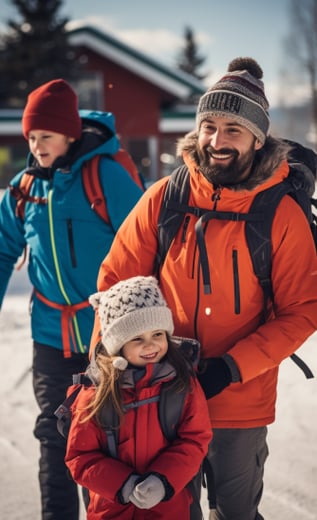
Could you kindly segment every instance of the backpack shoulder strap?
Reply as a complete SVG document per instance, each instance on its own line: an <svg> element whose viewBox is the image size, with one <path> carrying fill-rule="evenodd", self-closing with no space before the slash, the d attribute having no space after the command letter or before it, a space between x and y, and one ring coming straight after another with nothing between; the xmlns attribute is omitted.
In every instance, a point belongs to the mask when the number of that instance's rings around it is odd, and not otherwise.
<svg viewBox="0 0 317 520"><path fill-rule="evenodd" d="M100 418L102 427L106 435L107 439L107 452L113 459L118 457L117 445L118 447L119 429L119 417L114 407L112 402L109 400L102 408Z"/></svg>
<svg viewBox="0 0 317 520"><path fill-rule="evenodd" d="M100 155L96 155L90 160L85 162L82 169L82 181L85 193L92 210L93 209L96 212L98 216L108 224L110 224L110 220L107 209L106 202L100 182L99 169Z"/></svg>
<svg viewBox="0 0 317 520"><path fill-rule="evenodd" d="M32 202L38 204L47 204L47 198L42 197L30 196L31 187L34 181L34 175L29 173L27 171L23 173L20 182L18 186L9 185L9 189L11 194L17 201L15 213L18 218L24 219L25 213L25 206L26 202Z"/></svg>
<svg viewBox="0 0 317 520"><path fill-rule="evenodd" d="M159 418L162 431L165 437L171 442L177 437L177 429L180 422L188 389L185 388L177 393L173 387L173 380L162 384L161 388L159 406ZM197 339L173 336L173 342L180 350L193 374L198 364L200 356L200 344Z"/></svg>
<svg viewBox="0 0 317 520"><path fill-rule="evenodd" d="M259 193L255 198L250 209L250 213L258 214L259 218L255 222L251 221L246 221L245 232L254 271L258 279L263 291L263 322L265 320L268 301L271 300L274 304L274 297L271 280L272 258L271 229L276 209L281 200L284 195L289 194L297 201L305 213L305 207L302 206L299 197L303 196L302 190L296 190L290 181L286 180L270 188ZM308 379L314 377L313 373L303 360L293 353L290 357L302 370ZM309 219L309 215L306 215Z"/></svg>
<svg viewBox="0 0 317 520"><path fill-rule="evenodd" d="M313 212L313 208L317 208L317 199L312 197L315 189L315 179L312 172L303 164L293 163L289 164L290 168L289 176L285 182L289 182L292 187L292 192L290 193L294 199L302 209L310 226L311 231L316 249L317 249L317 217L316 212Z"/></svg>
<svg viewBox="0 0 317 520"><path fill-rule="evenodd" d="M264 294L264 309L266 309L267 303L270 298L273 302L273 293L271 283L272 252L271 239L271 229L277 206L284 195L292 191L291 186L284 181L257 194L252 203L249 213L259 216L255 221L247 220L245 228L246 238L252 262L254 272L258 279Z"/></svg>
<svg viewBox="0 0 317 520"><path fill-rule="evenodd" d="M73 385L64 401L58 407L55 411L54 414L57 419L57 429L60 434L66 439L67 439L71 423L72 414L71 411L71 407L80 391L83 386L90 386L92 382L84 373L73 374Z"/></svg>
<svg viewBox="0 0 317 520"><path fill-rule="evenodd" d="M97 213L97 214L106 224L111 225L111 223L107 208L106 200L103 191L100 180L100 173L99 166L102 155L97 155L84 163L82 170L82 181L85 193L91 208ZM120 148L116 154L112 155L103 155L119 163L126 170L137 185L144 191L144 187L136 166L131 157L125 149Z"/></svg>
<svg viewBox="0 0 317 520"><path fill-rule="evenodd" d="M135 163L134 162L131 156L127 151L126 149L122 148L121 148L113 155L113 159L120 163L125 170L129 173L131 177L138 186L144 191L144 185L141 179L140 174Z"/></svg>
<svg viewBox="0 0 317 520"><path fill-rule="evenodd" d="M168 250L174 237L179 229L184 218L184 214L188 209L187 202L188 204L190 190L189 175L186 165L182 165L172 173L167 183L161 208L158 221L158 246L156 255L154 272L158 273L160 268L164 261Z"/></svg>
<svg viewBox="0 0 317 520"><path fill-rule="evenodd" d="M184 389L176 393L172 388L172 382L167 382L162 384L159 403L159 418L162 431L167 440L171 442L177 437L177 428L180 420L184 405L185 398L188 390Z"/></svg>
<svg viewBox="0 0 317 520"><path fill-rule="evenodd" d="M92 385L96 385L96 381L93 380L93 372L91 377L89 374L90 364L85 373L78 373L73 375L73 385L69 390L68 394L64 401L58 407L55 411L54 414L57 419L57 430L66 440L69 433L72 417L71 407L83 386L88 387ZM108 401L101 411L101 424L107 436L107 451L112 458L117 458L117 453L119 418L111 401Z"/></svg>

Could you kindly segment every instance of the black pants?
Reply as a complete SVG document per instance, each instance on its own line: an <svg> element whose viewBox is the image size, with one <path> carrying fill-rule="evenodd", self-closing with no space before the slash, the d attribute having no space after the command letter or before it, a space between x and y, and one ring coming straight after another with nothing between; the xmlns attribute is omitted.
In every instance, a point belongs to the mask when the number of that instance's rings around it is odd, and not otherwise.
<svg viewBox="0 0 317 520"><path fill-rule="evenodd" d="M33 386L35 397L40 409L40 413L36 421L34 432L35 437L40 441L39 480L41 496L42 520L79 520L79 503L77 486L70 476L64 462L66 442L57 430L54 412L65 398L67 389L72 383L72 375L85 370L88 364L88 355L76 354L68 359L64 359L62 351L51 347L34 342L33 373Z"/></svg>

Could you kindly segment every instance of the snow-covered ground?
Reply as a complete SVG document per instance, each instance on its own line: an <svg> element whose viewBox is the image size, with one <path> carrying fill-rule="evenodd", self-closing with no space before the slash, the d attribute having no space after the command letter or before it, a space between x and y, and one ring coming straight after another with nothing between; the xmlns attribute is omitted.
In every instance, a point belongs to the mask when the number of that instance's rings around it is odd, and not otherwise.
<svg viewBox="0 0 317 520"><path fill-rule="evenodd" d="M38 443L32 436L33 424L38 411L33 397L30 372L32 353L28 312L29 289L24 270L13 275L0 317L0 335L1 339L0 360L2 371L0 382L0 458L1 462L0 485L0 518L8 520L40 520L39 494L37 478ZM303 374L290 360L286 360L281 367L276 421L269 429L269 440L270 456L266 465L264 494L261 511L266 520L317 520L317 349L317 333L305 343L299 352L316 375L316 379L306 380ZM202 498L206 520L208 519L205 497Z"/></svg>

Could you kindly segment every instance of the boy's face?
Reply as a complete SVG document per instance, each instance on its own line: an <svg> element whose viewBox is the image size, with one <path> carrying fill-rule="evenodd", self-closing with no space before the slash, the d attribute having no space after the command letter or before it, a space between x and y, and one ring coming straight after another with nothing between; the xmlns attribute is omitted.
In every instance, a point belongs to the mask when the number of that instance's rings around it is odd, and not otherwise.
<svg viewBox="0 0 317 520"><path fill-rule="evenodd" d="M33 130L29 132L28 139L29 147L32 154L41 166L46 168L50 167L57 158L66 154L70 145L75 139L66 136L62 134L44 130Z"/></svg>

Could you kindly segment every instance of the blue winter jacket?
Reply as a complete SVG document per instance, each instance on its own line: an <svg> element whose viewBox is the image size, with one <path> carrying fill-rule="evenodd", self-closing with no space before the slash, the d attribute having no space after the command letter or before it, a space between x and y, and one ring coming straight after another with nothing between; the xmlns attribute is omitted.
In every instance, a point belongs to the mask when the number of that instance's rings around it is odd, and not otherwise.
<svg viewBox="0 0 317 520"><path fill-rule="evenodd" d="M96 280L100 265L110 247L115 234L120 225L143 193L123 167L109 156L117 152L119 148L119 142L115 134L114 118L112 113L80 111L83 124L82 138L72 145L66 157L57 159L50 169L40 168L31 154L28 159L26 170L34 172L35 178L29 195L47 198L47 204L41 204L26 202L24 220L15 215L16 200L7 188L0 204L0 304L1 304L15 265L27 245L28 253L28 276L34 288L31 316L32 337L35 341L60 349L65 348L65 326L68 340L72 352L87 352L93 324L94 314L93 310L87 303L88 296L96 291ZM111 224L107 224L91 209L83 188L81 173L83 163L97 154L109 154L102 157L100 164L100 176ZM10 185L18 187L24 170L13 178ZM83 308L75 312L72 306L76 305ZM62 317L63 315L64 333L62 338ZM51 304L44 303L47 299Z"/></svg>

